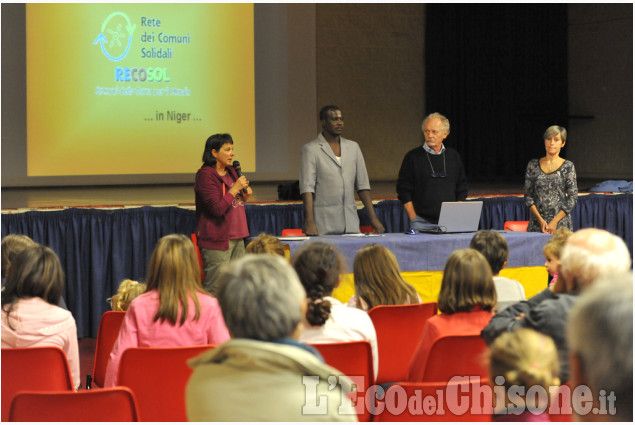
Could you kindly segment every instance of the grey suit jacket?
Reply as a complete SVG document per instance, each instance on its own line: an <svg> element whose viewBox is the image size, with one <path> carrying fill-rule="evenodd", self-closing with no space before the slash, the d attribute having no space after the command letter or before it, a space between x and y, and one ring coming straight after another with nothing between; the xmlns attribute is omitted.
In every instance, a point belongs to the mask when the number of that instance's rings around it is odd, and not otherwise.
<svg viewBox="0 0 635 425"><path fill-rule="evenodd" d="M317 138L303 146L301 153L300 186L300 193L314 193L314 218L319 233L327 234L359 233L359 219L356 205L355 192L361 190L370 190L370 186L366 166L359 146L356 142L340 137L341 155L341 166L338 162L329 144L320 132Z"/></svg>

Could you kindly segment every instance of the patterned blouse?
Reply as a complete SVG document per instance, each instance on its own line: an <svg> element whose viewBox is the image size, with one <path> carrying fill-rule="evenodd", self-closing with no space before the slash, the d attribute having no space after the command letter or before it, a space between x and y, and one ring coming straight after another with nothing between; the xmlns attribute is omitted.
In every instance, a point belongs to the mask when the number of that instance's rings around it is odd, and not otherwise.
<svg viewBox="0 0 635 425"><path fill-rule="evenodd" d="M570 214L577 201L578 192L575 168L571 161L567 160L556 170L550 173L545 173L540 166L539 159L531 159L527 166L524 187L524 199L527 207L536 206L542 218L549 223L562 209L567 215L558 223L557 228L564 227L573 230ZM541 232L540 223L531 213L527 232Z"/></svg>

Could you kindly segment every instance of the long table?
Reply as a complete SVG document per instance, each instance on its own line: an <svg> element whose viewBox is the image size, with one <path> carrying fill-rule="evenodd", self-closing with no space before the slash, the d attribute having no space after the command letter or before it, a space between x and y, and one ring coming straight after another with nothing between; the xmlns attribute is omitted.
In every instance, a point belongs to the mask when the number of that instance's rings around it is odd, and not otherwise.
<svg viewBox="0 0 635 425"><path fill-rule="evenodd" d="M329 235L314 237L302 240L291 240L283 242L288 245L292 256L307 243L322 242L330 244L340 251L347 262L348 270L352 270L355 255L360 248L368 244L377 243L387 248L395 254L404 278L415 287L424 302L437 300L445 263L450 254L457 249L468 248L474 233L440 234L415 234L388 233L379 235ZM523 284L527 298L532 296L546 288L548 275L544 266L545 261L542 250L551 235L539 233L499 231L505 238L509 247L508 267L502 270L501 275L517 280ZM354 292L352 273L346 273L342 278L339 286L334 292L334 297L345 303Z"/></svg>

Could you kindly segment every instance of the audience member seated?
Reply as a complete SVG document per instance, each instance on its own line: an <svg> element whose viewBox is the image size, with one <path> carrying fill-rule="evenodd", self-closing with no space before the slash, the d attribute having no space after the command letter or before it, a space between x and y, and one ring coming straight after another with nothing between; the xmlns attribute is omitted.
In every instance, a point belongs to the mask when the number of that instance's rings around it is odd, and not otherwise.
<svg viewBox="0 0 635 425"><path fill-rule="evenodd" d="M76 322L70 312L58 306L62 294L64 279L62 267L56 254L50 248L36 244L27 247L13 259L7 275L6 288L2 293L2 322L1 339L3 348L46 346L57 346L63 349L68 360L75 389L80 386L80 369Z"/></svg>
<svg viewBox="0 0 635 425"><path fill-rule="evenodd" d="M282 244L279 239L275 236L264 233L261 233L248 244L246 248L246 253L259 254L272 254L281 256L285 258L285 253L284 248Z"/></svg>
<svg viewBox="0 0 635 425"><path fill-rule="evenodd" d="M500 391L494 391L494 421L529 422L549 422L548 408L551 395L550 389L558 388L560 382L558 378L559 368L557 350L553 341L550 337L527 328L519 328L512 332L504 333L496 339L490 348L490 378L492 385L504 388L504 392ZM530 387L533 393L537 395L537 399L525 400Z"/></svg>
<svg viewBox="0 0 635 425"><path fill-rule="evenodd" d="M112 350L106 372L104 387L110 387L116 385L119 363L123 352L130 347L167 347L214 344L221 344L230 338L223 319L217 299L204 292L200 281L200 268L193 244L185 235L174 234L162 237L158 242L151 256L148 270L147 291L133 300L124 318L120 332Z"/></svg>
<svg viewBox="0 0 635 425"><path fill-rule="evenodd" d="M567 327L567 338L570 348L571 370L571 388L578 388L581 384L590 388L592 403L586 403L586 414L582 411L574 412L575 420L603 422L608 421L633 422L633 271L629 271L600 278L581 295L571 311Z"/></svg>
<svg viewBox="0 0 635 425"><path fill-rule="evenodd" d="M490 268L482 254L473 249L461 249L453 252L448 259L445 266L438 301L438 307L441 314L428 319L425 324L420 342L412 359L409 370L408 381L414 382L423 381L427 361L430 350L435 342L442 337L453 335L477 335L489 321L493 315L492 311L496 305L496 294Z"/></svg>
<svg viewBox="0 0 635 425"><path fill-rule="evenodd" d="M383 305L398 305L420 303L422 302L414 287L406 282L401 275L398 263L393 253L386 248L378 244L369 244L360 249L357 253L354 260L354 279L355 293L348 302L348 307L355 307L367 311L376 306Z"/></svg>
<svg viewBox="0 0 635 425"><path fill-rule="evenodd" d="M140 295L146 291L147 285L139 282L127 279L122 281L116 294L111 298L109 299L112 311L127 311L133 299Z"/></svg>
<svg viewBox="0 0 635 425"><path fill-rule="evenodd" d="M4 291L7 273L10 266L17 256L20 253L29 246L34 246L35 242L30 238L28 236L16 234L9 234L2 239L1 246L1 267L2 289Z"/></svg>
<svg viewBox="0 0 635 425"><path fill-rule="evenodd" d="M333 247L325 243L318 242L305 245L292 259L292 263L307 294L308 302L305 327L300 335L300 341L307 343L326 343L363 340L367 340L371 343L375 378L378 370L378 353L376 332L373 324L367 313L359 309L346 306L330 295L340 282L340 275L344 270L344 260L340 253Z"/></svg>
<svg viewBox="0 0 635 425"><path fill-rule="evenodd" d="M565 326L570 310L578 298L579 293L592 285L597 278L613 273L629 270L631 263L630 253L622 239L604 230L589 228L577 231L569 237L563 249L558 279L553 286L543 291L526 301L519 302L496 314L481 334L488 346L502 333L520 327L530 328L550 336L558 349L561 382L568 382L569 376L568 346L565 337Z"/></svg>
<svg viewBox="0 0 635 425"><path fill-rule="evenodd" d="M308 421L356 421L357 417L343 394L351 391L351 381L336 370L326 365L315 349L297 341L306 309L306 294L293 269L286 260L274 255L247 255L222 267L218 280L218 298L226 324L232 336L230 341L189 361L193 371L186 388L186 405L188 420L197 422L220 421L283 421L287 422Z"/></svg>
<svg viewBox="0 0 635 425"><path fill-rule="evenodd" d="M497 304L496 311L501 311L513 303L526 299L524 288L521 283L515 280L505 277L499 275L500 271L506 267L509 254L508 246L504 237L497 232L489 230L483 230L477 232L472 239L469 247L480 252L486 259L491 268L495 287L497 295Z"/></svg>
<svg viewBox="0 0 635 425"><path fill-rule="evenodd" d="M546 259L545 266L549 275L553 277L548 286L552 287L558 279L558 269L560 265L560 261L562 250L567 240L573 233L572 231L567 228L561 227L556 230L553 237L547 242L543 248L543 253Z"/></svg>

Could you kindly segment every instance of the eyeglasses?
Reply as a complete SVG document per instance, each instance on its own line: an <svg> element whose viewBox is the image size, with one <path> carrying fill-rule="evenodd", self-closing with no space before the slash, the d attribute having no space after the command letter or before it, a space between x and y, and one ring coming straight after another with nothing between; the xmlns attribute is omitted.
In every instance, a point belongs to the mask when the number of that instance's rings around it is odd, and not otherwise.
<svg viewBox="0 0 635 425"><path fill-rule="evenodd" d="M431 163L431 161L428 153L426 150L426 153L432 172L430 175L432 178L446 178L447 176L446 171L445 154L445 150L443 153L444 173L439 172L435 172L435 171Z"/></svg>

